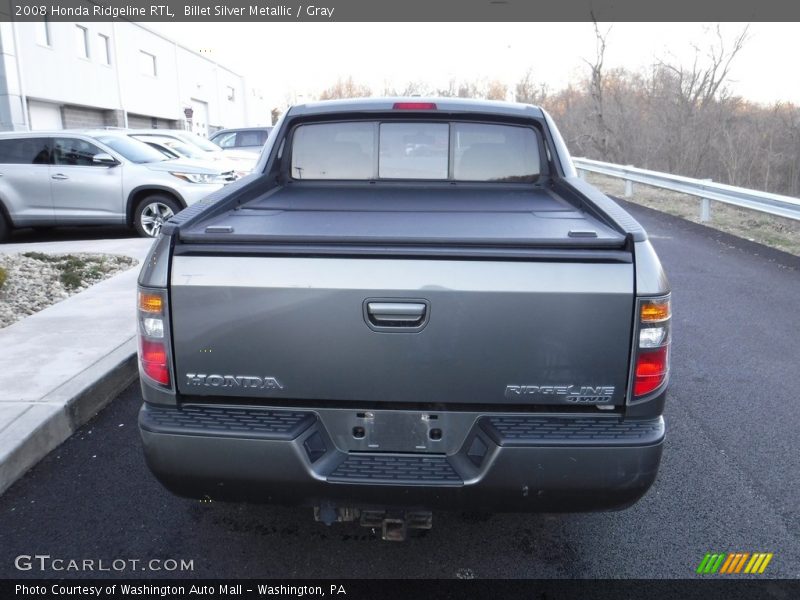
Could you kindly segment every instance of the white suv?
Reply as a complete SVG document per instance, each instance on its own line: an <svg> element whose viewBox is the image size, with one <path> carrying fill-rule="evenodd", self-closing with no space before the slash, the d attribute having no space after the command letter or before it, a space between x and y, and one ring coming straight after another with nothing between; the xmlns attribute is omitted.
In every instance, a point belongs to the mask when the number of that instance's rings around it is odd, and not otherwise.
<svg viewBox="0 0 800 600"><path fill-rule="evenodd" d="M0 239L6 237L12 228L38 226L118 224L135 228L141 236L154 237L159 234L162 223L179 211L236 179L234 172L226 172L186 159L167 160L163 154L122 132L99 130L82 132L73 131L0 133Z"/></svg>

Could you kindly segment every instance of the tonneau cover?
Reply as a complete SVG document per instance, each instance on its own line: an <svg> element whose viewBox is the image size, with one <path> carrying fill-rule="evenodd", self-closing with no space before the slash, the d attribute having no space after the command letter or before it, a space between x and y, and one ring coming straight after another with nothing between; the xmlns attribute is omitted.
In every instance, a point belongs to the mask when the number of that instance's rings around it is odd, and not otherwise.
<svg viewBox="0 0 800 600"><path fill-rule="evenodd" d="M624 236L561 198L549 188L498 184L481 185L457 184L435 186L334 185L293 184L275 188L235 209L180 230L181 240L190 242L239 243L247 242L360 244L426 244L581 247L618 248L624 245Z"/></svg>

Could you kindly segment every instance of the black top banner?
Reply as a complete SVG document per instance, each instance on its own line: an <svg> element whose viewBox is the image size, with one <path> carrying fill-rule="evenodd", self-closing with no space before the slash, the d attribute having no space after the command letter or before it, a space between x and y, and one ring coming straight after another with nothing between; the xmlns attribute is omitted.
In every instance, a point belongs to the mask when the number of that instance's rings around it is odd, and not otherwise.
<svg viewBox="0 0 800 600"><path fill-rule="evenodd" d="M321 22L525 22L567 21L630 22L656 21L675 22L737 22L800 21L800 3L784 0L459 0L162 0L95 1L80 0L9 0L0 9L0 20L34 21L46 18L52 21L103 21L122 20L170 22L195 22L316 21Z"/></svg>

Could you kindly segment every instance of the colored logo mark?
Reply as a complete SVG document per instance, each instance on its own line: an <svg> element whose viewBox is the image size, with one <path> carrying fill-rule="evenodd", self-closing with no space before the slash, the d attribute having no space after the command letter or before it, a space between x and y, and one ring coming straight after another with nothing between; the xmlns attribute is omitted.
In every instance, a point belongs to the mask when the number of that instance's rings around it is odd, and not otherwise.
<svg viewBox="0 0 800 600"><path fill-rule="evenodd" d="M760 574L764 572L773 557L773 553L757 553L737 552L735 553L706 553L704 557L697 568L696 573L701 574Z"/></svg>

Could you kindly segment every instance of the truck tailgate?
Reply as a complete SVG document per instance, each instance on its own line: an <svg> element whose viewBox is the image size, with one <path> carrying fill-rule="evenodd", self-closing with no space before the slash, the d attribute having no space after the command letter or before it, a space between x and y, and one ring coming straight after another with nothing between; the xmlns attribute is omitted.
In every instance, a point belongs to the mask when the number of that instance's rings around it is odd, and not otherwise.
<svg viewBox="0 0 800 600"><path fill-rule="evenodd" d="M175 255L171 275L172 330L178 391L185 395L263 399L266 404L281 399L330 402L421 403L485 405L514 404L623 404L627 382L634 293L634 276L632 263L401 259L380 258Z"/></svg>

